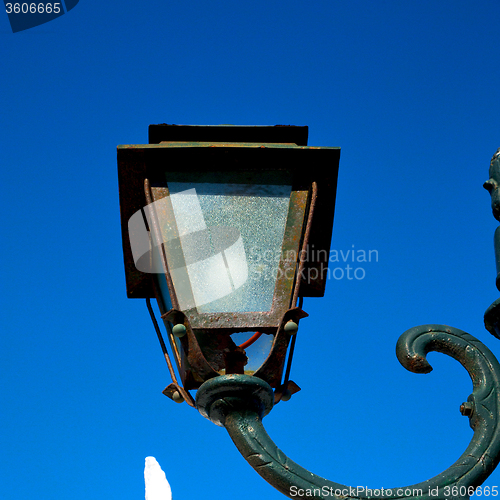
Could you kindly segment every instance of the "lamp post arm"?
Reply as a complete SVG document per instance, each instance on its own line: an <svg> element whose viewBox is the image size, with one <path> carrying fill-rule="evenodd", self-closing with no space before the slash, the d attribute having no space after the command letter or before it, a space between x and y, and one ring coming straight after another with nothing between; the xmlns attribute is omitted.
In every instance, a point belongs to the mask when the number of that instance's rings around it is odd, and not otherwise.
<svg viewBox="0 0 500 500"><path fill-rule="evenodd" d="M398 358L405 368L416 373L429 373L432 369L426 358L427 352L436 351L449 355L461 363L470 375L473 385L473 392L461 407L462 414L467 415L474 434L469 446L457 461L442 473L426 481L410 486L368 490L347 486L327 480L308 471L288 458L276 445L265 430L261 419L272 409L273 395L271 387L259 378L245 375L227 375L214 378L204 383L197 392L196 401L200 413L218 425L225 427L241 454L258 473L274 487L290 498L321 498L330 500L361 499L374 499L382 496L394 499L468 499L493 471L500 460L500 365L490 350L475 338L463 331L443 325L426 325L408 330L398 340L396 352Z"/></svg>

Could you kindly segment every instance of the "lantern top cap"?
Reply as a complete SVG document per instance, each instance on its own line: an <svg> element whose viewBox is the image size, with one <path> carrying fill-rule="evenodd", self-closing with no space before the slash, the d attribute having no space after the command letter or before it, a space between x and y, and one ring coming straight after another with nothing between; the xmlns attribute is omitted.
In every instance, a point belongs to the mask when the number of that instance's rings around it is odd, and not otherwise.
<svg viewBox="0 0 500 500"><path fill-rule="evenodd" d="M307 146L308 136L308 126L302 126L286 125L264 126L230 125L187 125L160 124L156 125L149 125L149 144L158 144L162 142L196 142L255 143L294 144L298 146Z"/></svg>

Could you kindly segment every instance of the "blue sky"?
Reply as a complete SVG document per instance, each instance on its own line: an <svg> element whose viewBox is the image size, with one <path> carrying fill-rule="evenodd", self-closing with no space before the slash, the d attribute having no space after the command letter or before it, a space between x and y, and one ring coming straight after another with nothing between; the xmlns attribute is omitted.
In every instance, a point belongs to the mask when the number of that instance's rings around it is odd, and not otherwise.
<svg viewBox="0 0 500 500"><path fill-rule="evenodd" d="M176 405L160 393L170 380L144 301L126 299L121 246L115 145L146 143L149 123L206 124L286 124L309 125L309 145L342 147L332 250L378 250L378 262L366 263L364 280L329 280L325 298L304 300L309 317L301 322L291 377L303 389L287 403L279 404L265 420L267 430L282 450L301 465L332 480L353 486L392 487L421 482L450 466L465 449L473 433L457 409L472 391L468 375L456 361L434 352L428 356L435 370L426 376L409 373L400 366L393 351L399 335L412 326L428 323L449 324L480 338L500 357L500 342L483 329L483 312L497 297L492 237L497 224L491 214L488 193L482 188L491 158L500 144L498 1L397 1L181 2L81 1L71 12L43 26L12 34L6 14L0 17L1 103L0 161L2 166L2 308L0 416L0 481L2 498L49 500L144 499L144 457L154 455L165 471L175 498L284 498L260 478L240 456L225 432L185 405ZM484 484L500 486L500 470Z"/></svg>

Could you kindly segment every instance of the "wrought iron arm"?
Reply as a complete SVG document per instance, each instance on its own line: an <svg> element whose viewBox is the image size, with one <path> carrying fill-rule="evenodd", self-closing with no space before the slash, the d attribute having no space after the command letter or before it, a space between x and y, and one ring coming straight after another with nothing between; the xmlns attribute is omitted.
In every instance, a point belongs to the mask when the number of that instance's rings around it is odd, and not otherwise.
<svg viewBox="0 0 500 500"><path fill-rule="evenodd" d="M493 471L500 459L500 430L499 426L500 392L500 365L489 349L477 339L463 331L443 325L426 325L409 329L398 340L396 348L397 357L404 367L415 373L429 373L432 369L426 358L427 352L436 351L449 355L461 363L470 375L473 385L473 392L461 408L462 413L469 416L470 425L474 432L471 442L459 459L442 473L426 481L411 486L384 489L383 496L394 499L413 498L421 500L442 499L468 499L476 487L482 484ZM200 413L218 425L224 426L242 455L257 472L274 487L291 498L319 498L341 500L348 498L358 499L381 498L381 490L364 491L327 480L308 471L288 458L275 444L265 430L261 420L273 407L273 395L271 387L260 378L243 375L227 375L214 378L204 383L197 392L196 401Z"/></svg>

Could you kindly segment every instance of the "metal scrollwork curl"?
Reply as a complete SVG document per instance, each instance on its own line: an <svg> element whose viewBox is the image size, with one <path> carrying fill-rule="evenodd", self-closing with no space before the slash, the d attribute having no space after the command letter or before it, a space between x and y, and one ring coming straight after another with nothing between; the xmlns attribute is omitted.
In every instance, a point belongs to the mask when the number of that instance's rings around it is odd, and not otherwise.
<svg viewBox="0 0 500 500"><path fill-rule="evenodd" d="M476 338L461 330L443 325L425 325L407 330L399 339L396 348L396 354L401 364L410 371L417 373L429 373L432 369L426 358L427 353L433 351L444 353L459 361L469 374L473 385L473 391L462 408L462 413L468 414L471 428L475 431L468 447L456 463L436 478L446 476L447 480L457 485L480 486L494 469L500 460L500 428L499 424L500 392L500 364L488 348Z"/></svg>
<svg viewBox="0 0 500 500"><path fill-rule="evenodd" d="M397 357L404 367L415 373L429 373L432 369L426 358L427 353L435 351L449 355L461 363L470 375L474 390L462 407L462 413L468 416L474 435L466 450L454 464L440 474L426 481L411 486L384 489L384 497L395 499L412 498L421 500L442 499L468 499L471 493L486 480L500 460L500 434L498 413L500 406L500 365L489 349L472 335L458 329L442 325L425 325L410 329L399 338L396 348ZM225 427L241 453L249 463L260 475L281 492L292 498L319 498L339 500L352 499L369 500L376 496L358 494L357 489L327 480L308 471L288 458L275 444L264 429L262 418L272 408L272 390L265 382L255 377L240 375L228 375L214 378L202 385L197 394L197 406L202 414L216 423ZM408 491L418 492L408 497Z"/></svg>

